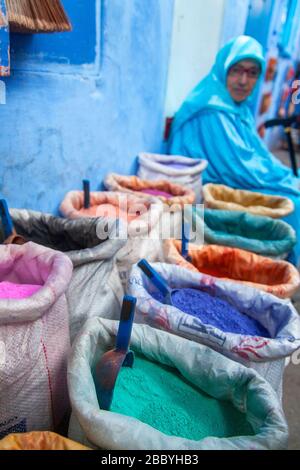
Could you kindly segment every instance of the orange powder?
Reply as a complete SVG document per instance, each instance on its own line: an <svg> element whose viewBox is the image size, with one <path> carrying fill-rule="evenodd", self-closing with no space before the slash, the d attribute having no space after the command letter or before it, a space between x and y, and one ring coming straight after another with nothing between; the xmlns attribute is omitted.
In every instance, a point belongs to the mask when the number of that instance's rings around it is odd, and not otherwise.
<svg viewBox="0 0 300 470"><path fill-rule="evenodd" d="M130 211L130 206L128 213L126 211L122 210L117 206L108 203L106 204L102 204L98 206L92 206L88 209L82 208L80 211L81 214L86 217L103 217L115 219L121 219L127 222L129 222L135 219L141 215L140 211L134 212Z"/></svg>

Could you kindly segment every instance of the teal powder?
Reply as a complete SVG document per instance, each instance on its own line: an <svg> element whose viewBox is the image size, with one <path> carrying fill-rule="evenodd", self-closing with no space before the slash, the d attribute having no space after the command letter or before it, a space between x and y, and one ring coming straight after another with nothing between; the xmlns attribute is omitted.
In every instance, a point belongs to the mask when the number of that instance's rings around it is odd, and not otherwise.
<svg viewBox="0 0 300 470"><path fill-rule="evenodd" d="M191 384L177 370L149 360L136 352L133 368L127 368L123 367L120 371L115 387L112 405L110 411L133 417L168 435L180 437L192 440L199 440L209 436L220 437L226 437L246 435L253 435L253 431L250 425L246 420L246 416L233 407L232 403L214 399Z"/></svg>

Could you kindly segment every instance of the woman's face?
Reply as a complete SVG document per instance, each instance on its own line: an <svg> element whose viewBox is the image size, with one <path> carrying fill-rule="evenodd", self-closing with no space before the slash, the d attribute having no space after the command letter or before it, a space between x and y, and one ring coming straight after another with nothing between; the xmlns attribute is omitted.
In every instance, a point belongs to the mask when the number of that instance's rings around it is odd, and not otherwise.
<svg viewBox="0 0 300 470"><path fill-rule="evenodd" d="M252 60L243 60L233 65L229 70L227 76L227 88L231 96L235 102L240 103L247 99L251 94L260 75L261 70L259 65L256 61Z"/></svg>

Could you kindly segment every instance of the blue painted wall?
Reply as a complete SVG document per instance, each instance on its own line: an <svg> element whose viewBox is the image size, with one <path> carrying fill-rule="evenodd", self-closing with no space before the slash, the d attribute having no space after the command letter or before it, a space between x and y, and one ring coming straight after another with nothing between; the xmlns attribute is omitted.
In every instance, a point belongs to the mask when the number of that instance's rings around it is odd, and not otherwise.
<svg viewBox="0 0 300 470"><path fill-rule="evenodd" d="M73 32L53 35L11 35L12 61L12 76L6 79L7 104L0 107L0 195L6 198L10 207L23 207L55 213L65 193L72 189L81 188L82 178L90 178L92 190L99 189L103 177L109 172L130 173L136 154L141 151L160 151L162 143L164 104L172 22L173 0L64 0L64 5L73 24Z"/></svg>
<svg viewBox="0 0 300 470"><path fill-rule="evenodd" d="M9 75L10 70L9 69L9 42L8 23L6 13L6 4L4 0L0 0L0 77ZM1 102L1 96L0 97L0 104ZM1 95L1 90L0 94Z"/></svg>
<svg viewBox="0 0 300 470"><path fill-rule="evenodd" d="M15 51L15 58L18 63L22 60L28 65L31 61L34 63L29 65L30 69L35 66L37 56L43 57L43 62L67 63L80 65L83 63L93 63L96 58L95 42L97 33L95 12L96 8L95 0L63 0L63 4L72 22L73 28L72 34L54 34L14 35L12 43Z"/></svg>
<svg viewBox="0 0 300 470"><path fill-rule="evenodd" d="M223 26L221 36L221 41L220 46L222 46L230 40L237 36L245 34L245 29L249 13L250 5L250 0L226 0L225 5L224 13Z"/></svg>

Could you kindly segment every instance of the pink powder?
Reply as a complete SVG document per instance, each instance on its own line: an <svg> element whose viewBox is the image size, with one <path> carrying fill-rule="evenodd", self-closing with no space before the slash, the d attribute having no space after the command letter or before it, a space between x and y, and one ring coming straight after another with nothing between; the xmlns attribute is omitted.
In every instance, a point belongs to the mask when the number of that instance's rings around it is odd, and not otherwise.
<svg viewBox="0 0 300 470"><path fill-rule="evenodd" d="M162 191L155 189L154 189L148 188L150 189L145 189L141 190L141 192L152 195L157 196L162 196L168 199L172 198L173 196L172 194Z"/></svg>
<svg viewBox="0 0 300 470"><path fill-rule="evenodd" d="M131 213L130 206L128 212L122 210L117 206L112 204L106 203L107 204L102 204L98 206L93 206L87 209L83 208L80 211L81 214L88 217L105 217L115 219L121 219L129 222L135 219L140 216L142 211L135 213Z"/></svg>
<svg viewBox="0 0 300 470"><path fill-rule="evenodd" d="M31 296L41 289L42 285L19 284L3 281L4 282L0 282L0 299L23 299Z"/></svg>

